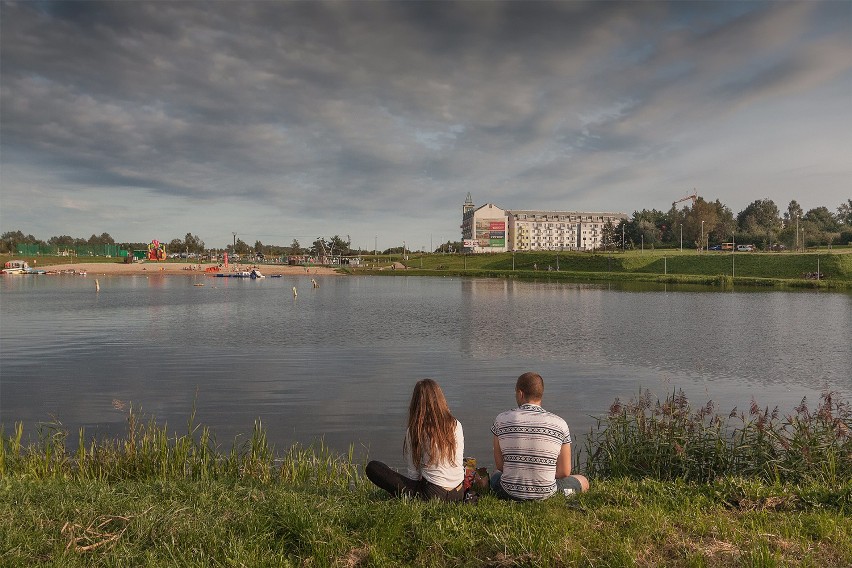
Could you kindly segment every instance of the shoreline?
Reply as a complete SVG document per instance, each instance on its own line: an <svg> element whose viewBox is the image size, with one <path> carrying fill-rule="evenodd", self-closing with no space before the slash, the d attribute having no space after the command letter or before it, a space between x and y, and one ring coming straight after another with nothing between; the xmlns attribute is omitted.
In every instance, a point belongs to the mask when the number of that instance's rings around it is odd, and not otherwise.
<svg viewBox="0 0 852 568"><path fill-rule="evenodd" d="M33 269L52 271L85 271L88 275L108 276L149 276L156 275L179 276L215 276L216 272L209 273L204 270L218 265L212 264L182 263L160 263L150 262L126 264L122 263L81 263L58 264L42 266L34 265ZM336 269L324 266L299 266L263 264L231 264L227 269L221 268L218 274L246 271L256 268L265 276L278 275L287 275L296 276L305 275L336 276L341 274Z"/></svg>

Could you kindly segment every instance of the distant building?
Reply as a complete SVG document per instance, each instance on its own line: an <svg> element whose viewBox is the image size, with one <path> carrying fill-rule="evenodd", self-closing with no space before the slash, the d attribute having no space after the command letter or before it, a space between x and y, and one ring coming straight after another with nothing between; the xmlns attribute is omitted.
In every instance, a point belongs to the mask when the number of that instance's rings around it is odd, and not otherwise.
<svg viewBox="0 0 852 568"><path fill-rule="evenodd" d="M603 227L609 220L615 227L628 218L625 213L598 212L521 210L504 210L491 203L476 208L469 192L464 204L461 229L463 244L467 251L476 253L491 252L551 250L592 250L602 247Z"/></svg>
<svg viewBox="0 0 852 568"><path fill-rule="evenodd" d="M487 204L475 209L469 192L463 208L462 226L461 224L463 245L467 251L476 253L487 252L507 252L507 232L509 219L506 211L492 204Z"/></svg>

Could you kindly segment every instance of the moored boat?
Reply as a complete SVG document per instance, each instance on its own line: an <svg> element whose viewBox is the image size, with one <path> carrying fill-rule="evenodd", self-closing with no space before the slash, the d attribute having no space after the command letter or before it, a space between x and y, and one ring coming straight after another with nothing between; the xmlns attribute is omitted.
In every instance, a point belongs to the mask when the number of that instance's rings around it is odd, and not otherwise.
<svg viewBox="0 0 852 568"><path fill-rule="evenodd" d="M26 261L22 260L11 260L6 262L3 269L0 273L7 274L21 274L29 272L31 269Z"/></svg>

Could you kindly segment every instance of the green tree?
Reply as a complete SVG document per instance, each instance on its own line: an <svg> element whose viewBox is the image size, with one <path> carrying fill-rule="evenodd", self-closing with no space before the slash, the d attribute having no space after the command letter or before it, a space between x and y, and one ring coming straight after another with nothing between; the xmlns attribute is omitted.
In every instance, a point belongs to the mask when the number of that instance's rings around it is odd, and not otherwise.
<svg viewBox="0 0 852 568"><path fill-rule="evenodd" d="M804 213L799 203L795 200L791 200L788 205L787 209L784 213L784 218L787 223L794 223L798 217L802 217Z"/></svg>
<svg viewBox="0 0 852 568"><path fill-rule="evenodd" d="M186 251L184 247L184 242L176 238L171 240L167 247L168 252L173 253L178 253Z"/></svg>
<svg viewBox="0 0 852 568"><path fill-rule="evenodd" d="M310 251L313 255L318 256L326 256L328 253L328 247L325 241L322 237L318 237L312 244Z"/></svg>
<svg viewBox="0 0 852 568"><path fill-rule="evenodd" d="M837 220L841 223L848 226L852 227L852 198L846 201L848 202L843 203L838 207L837 212Z"/></svg>
<svg viewBox="0 0 852 568"><path fill-rule="evenodd" d="M234 248L234 252L237 254L244 255L250 253L251 249L245 242L238 238L236 242L236 246L231 248Z"/></svg>
<svg viewBox="0 0 852 568"><path fill-rule="evenodd" d="M449 240L444 243L440 244L434 251L436 253L447 253L458 252L462 250L462 241L451 241Z"/></svg>
<svg viewBox="0 0 852 568"><path fill-rule="evenodd" d="M604 250L614 250L620 238L620 234L616 236L616 229L611 219L607 219L603 226L601 240L601 245Z"/></svg>
<svg viewBox="0 0 852 568"><path fill-rule="evenodd" d="M293 239L293 240L290 246L290 254L293 255L301 255L302 253L302 249L300 243L297 239Z"/></svg>
<svg viewBox="0 0 852 568"><path fill-rule="evenodd" d="M670 238L671 226L669 214L653 209L634 212L632 221L628 226L630 232L629 236L635 247L639 245L644 242L644 246L655 246L661 244L664 238Z"/></svg>
<svg viewBox="0 0 852 568"><path fill-rule="evenodd" d="M254 250L255 254L263 253L264 251L264 247L261 241L257 239L254 246Z"/></svg>
<svg viewBox="0 0 852 568"><path fill-rule="evenodd" d="M32 235L24 235L20 230L3 233L0 237L0 247L2 248L2 252L11 253L15 253L17 249L17 244L38 244L41 242Z"/></svg>
<svg viewBox="0 0 852 568"><path fill-rule="evenodd" d="M74 238L68 235L62 235L60 236L54 236L48 239L47 243L53 247L55 247L58 249L66 249L74 246Z"/></svg>
<svg viewBox="0 0 852 568"><path fill-rule="evenodd" d="M762 243L762 248L766 250L774 242L778 240L778 236L782 228L782 224L779 211L775 203L770 198L755 200L737 215L737 226L740 233L738 240Z"/></svg>
<svg viewBox="0 0 852 568"><path fill-rule="evenodd" d="M198 253L203 252L205 248L205 244L203 240L196 236L190 233L187 233L184 240L184 248L190 253Z"/></svg>
<svg viewBox="0 0 852 568"><path fill-rule="evenodd" d="M777 232L781 226L781 222L778 208L774 202L770 198L755 200L737 215L738 230L747 233L756 233Z"/></svg>
<svg viewBox="0 0 852 568"><path fill-rule="evenodd" d="M351 249L351 240L347 235L347 240L344 241L339 235L335 235L330 240L326 242L330 256L339 255L344 256L349 254Z"/></svg>
<svg viewBox="0 0 852 568"><path fill-rule="evenodd" d="M802 242L804 245L823 244L830 244L840 239L840 234L841 224L838 220L830 211L827 207L822 206L809 210L802 218Z"/></svg>
<svg viewBox="0 0 852 568"><path fill-rule="evenodd" d="M840 223L828 209L827 207L822 206L810 210L804 215L803 220L809 224L810 228L821 231L832 232L839 230Z"/></svg>

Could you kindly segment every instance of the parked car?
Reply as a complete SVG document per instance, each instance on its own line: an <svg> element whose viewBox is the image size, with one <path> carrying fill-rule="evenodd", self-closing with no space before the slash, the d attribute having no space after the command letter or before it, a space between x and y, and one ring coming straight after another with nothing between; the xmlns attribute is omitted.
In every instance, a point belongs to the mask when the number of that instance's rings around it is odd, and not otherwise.
<svg viewBox="0 0 852 568"><path fill-rule="evenodd" d="M740 252L752 252L755 250L755 246L750 244L747 244L743 245L737 245L737 251Z"/></svg>
<svg viewBox="0 0 852 568"><path fill-rule="evenodd" d="M708 247L708 250L717 251L721 251L722 249L722 245L717 245L719 244Z"/></svg>

